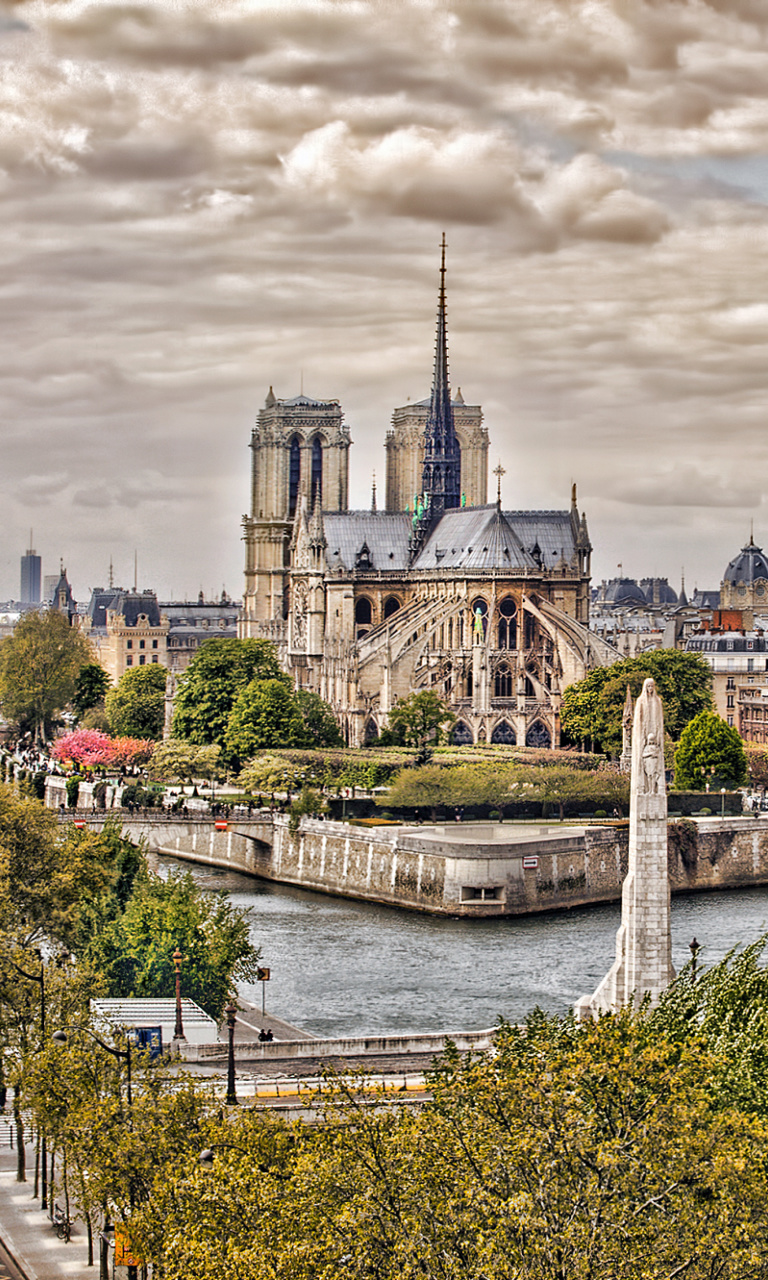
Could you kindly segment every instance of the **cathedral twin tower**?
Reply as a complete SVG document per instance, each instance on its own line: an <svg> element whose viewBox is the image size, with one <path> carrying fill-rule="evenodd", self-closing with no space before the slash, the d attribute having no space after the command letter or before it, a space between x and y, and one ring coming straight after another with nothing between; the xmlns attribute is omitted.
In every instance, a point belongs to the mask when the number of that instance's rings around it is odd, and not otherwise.
<svg viewBox="0 0 768 1280"><path fill-rule="evenodd" d="M432 391L428 399L395 409L386 441L386 508L348 511L349 432L338 401L318 401L304 395L281 401L270 391L252 434L251 513L244 517L245 591L240 634L273 638L297 684L320 693L333 707L347 741L355 746L376 736L394 702L415 690L433 688L457 714L456 738L460 741L496 741L551 745L559 740L559 699L562 688L601 656L600 641L588 632L590 547L585 518L577 513L574 490L570 511L503 512L500 499L487 505L488 437L479 408L450 393L446 325L445 240L443 236Z"/></svg>

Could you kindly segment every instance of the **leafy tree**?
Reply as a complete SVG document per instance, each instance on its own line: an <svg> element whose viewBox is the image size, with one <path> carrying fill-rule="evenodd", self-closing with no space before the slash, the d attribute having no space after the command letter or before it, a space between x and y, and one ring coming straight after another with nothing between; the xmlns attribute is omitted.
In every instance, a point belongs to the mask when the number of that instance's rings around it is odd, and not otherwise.
<svg viewBox="0 0 768 1280"><path fill-rule="evenodd" d="M317 694L308 690L298 689L295 694L295 699L306 730L307 745L314 747L343 747L343 739L337 722L329 705Z"/></svg>
<svg viewBox="0 0 768 1280"><path fill-rule="evenodd" d="M13 635L0 643L0 708L5 717L16 724L21 731L31 731L38 743L49 735L54 719L73 698L81 668L92 661L91 648L83 636L58 610L45 613L29 612L18 622Z"/></svg>
<svg viewBox="0 0 768 1280"><path fill-rule="evenodd" d="M230 714L225 742L228 759L235 762L250 758L257 751L279 746L307 746L307 731L294 695L286 678L282 677L277 679L254 679L240 693Z"/></svg>
<svg viewBox="0 0 768 1280"><path fill-rule="evenodd" d="M745 742L744 747L746 752L748 776L751 785L768 788L768 747L762 745Z"/></svg>
<svg viewBox="0 0 768 1280"><path fill-rule="evenodd" d="M561 729L566 741L576 744L591 744L592 748L616 755L620 752L622 743L622 716L628 684L633 698L638 698L645 678L654 678L664 708L665 730L676 742L689 721L701 712L712 710L712 671L701 655L675 650L655 650L589 672L585 679L570 686L564 692L561 713Z"/></svg>
<svg viewBox="0 0 768 1280"><path fill-rule="evenodd" d="M218 1019L237 980L254 981L259 954L250 941L247 914L233 907L225 893L213 895L200 890L191 875L172 876L165 880L150 872L143 860L122 914L96 934L80 953L93 969L103 975L111 996L161 997L174 991L173 953L177 945L183 953L182 993L197 1001L210 1014Z"/></svg>
<svg viewBox="0 0 768 1280"><path fill-rule="evenodd" d="M390 711L388 717L388 726L393 739L398 742L413 747L421 747L430 741L438 741L443 737L447 738L456 718L443 701L431 689L413 694L395 704Z"/></svg>
<svg viewBox="0 0 768 1280"><path fill-rule="evenodd" d="M99 663L90 662L81 667L77 677L72 704L80 720L86 712L103 704L110 685L110 677Z"/></svg>
<svg viewBox="0 0 768 1280"><path fill-rule="evenodd" d="M298 832L302 817L319 817L327 811L327 805L320 792L312 788L305 787L290 807L289 829L294 835Z"/></svg>
<svg viewBox="0 0 768 1280"><path fill-rule="evenodd" d="M143 739L160 739L163 734L165 711L166 668L157 663L128 669L122 676L117 686L107 694L106 709L111 729L114 735L123 735Z"/></svg>
<svg viewBox="0 0 768 1280"><path fill-rule="evenodd" d="M703 777L708 780L712 777L716 786L737 787L744 783L747 773L747 760L742 740L736 729L727 725L725 721L714 712L703 711L688 724L682 733L675 757L675 785L677 789L701 789Z"/></svg>
<svg viewBox="0 0 768 1280"><path fill-rule="evenodd" d="M265 753L257 756L244 767L238 778L238 785L248 794L296 791L301 789L307 777L308 770L300 764L294 764L289 760L281 756Z"/></svg>
<svg viewBox="0 0 768 1280"><path fill-rule="evenodd" d="M170 739L157 746L153 754L151 772L152 776L161 781L173 781L190 782L196 779L218 779L222 776L219 764L221 751L218 745L201 746L192 742L174 739Z"/></svg>
<svg viewBox="0 0 768 1280"><path fill-rule="evenodd" d="M274 645L263 639L214 639L203 645L180 678L174 704L173 737L204 745L215 743L223 747L227 733L230 714L240 693L253 679L268 680L287 679L281 670Z"/></svg>

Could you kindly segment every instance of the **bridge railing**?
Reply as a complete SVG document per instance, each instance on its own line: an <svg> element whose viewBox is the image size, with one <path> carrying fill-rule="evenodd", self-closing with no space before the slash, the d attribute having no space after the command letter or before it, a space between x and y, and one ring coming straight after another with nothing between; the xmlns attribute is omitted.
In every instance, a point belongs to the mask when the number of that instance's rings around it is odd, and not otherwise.
<svg viewBox="0 0 768 1280"><path fill-rule="evenodd" d="M149 821L165 824L188 825L192 823L209 826L218 822L232 823L270 820L273 815L269 809L254 809L251 813L245 812L217 815L190 810L187 814L170 812L155 808L115 808L105 809L79 808L57 812L60 824L70 825L76 822L85 822L86 824L101 823L112 817L116 817L126 822Z"/></svg>

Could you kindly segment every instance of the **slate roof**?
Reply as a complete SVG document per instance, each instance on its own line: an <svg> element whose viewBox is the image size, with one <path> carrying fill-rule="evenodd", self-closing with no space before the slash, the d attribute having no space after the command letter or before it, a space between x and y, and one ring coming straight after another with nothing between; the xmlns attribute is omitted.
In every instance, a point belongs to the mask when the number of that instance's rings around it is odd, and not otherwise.
<svg viewBox="0 0 768 1280"><path fill-rule="evenodd" d="M86 615L91 618L93 628L107 628L107 611L111 610L124 615L126 626L136 626L139 614L145 614L150 626L161 626L160 611L155 593L150 592L134 593L116 589L93 589Z"/></svg>
<svg viewBox="0 0 768 1280"><path fill-rule="evenodd" d="M525 550L505 513L499 511L495 505L447 510L431 532L425 545L413 564L414 570L459 568L468 570L519 569L536 571L538 566L531 554Z"/></svg>
<svg viewBox="0 0 768 1280"><path fill-rule="evenodd" d="M365 543L368 549L373 570L402 570L408 567L408 544L411 531L411 519L407 513L354 511L345 513L331 513L323 515L324 532L327 544L326 559L331 571L340 565L348 570L354 569L356 557Z"/></svg>
<svg viewBox="0 0 768 1280"><path fill-rule="evenodd" d="M723 581L729 583L752 583L759 579L768 579L768 562L761 548L750 542L729 564L725 571Z"/></svg>
<svg viewBox="0 0 768 1280"><path fill-rule="evenodd" d="M542 566L549 570L557 566L563 555L569 562L575 551L573 528L569 511L499 512L494 503L487 506L449 509L433 527L423 548L411 567L415 571L435 569L446 570L454 569L475 571L510 570L537 572L539 565L535 552L538 547ZM408 546L412 528L412 517L407 513L359 511L324 514L323 519L327 547L326 560L331 571L339 566L352 571L365 543L373 571L406 570L410 567Z"/></svg>

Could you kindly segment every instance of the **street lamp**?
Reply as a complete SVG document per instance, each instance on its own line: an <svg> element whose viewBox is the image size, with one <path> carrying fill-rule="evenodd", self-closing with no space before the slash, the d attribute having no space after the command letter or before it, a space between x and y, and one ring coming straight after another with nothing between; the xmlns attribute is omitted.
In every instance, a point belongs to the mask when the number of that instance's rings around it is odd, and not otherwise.
<svg viewBox="0 0 768 1280"><path fill-rule="evenodd" d="M689 945L692 958L692 976L694 981L696 980L698 968L698 956L701 949L701 944L699 944L695 935Z"/></svg>
<svg viewBox="0 0 768 1280"><path fill-rule="evenodd" d="M721 820L724 820L725 814L724 808L725 802L726 788L721 786Z"/></svg>
<svg viewBox="0 0 768 1280"><path fill-rule="evenodd" d="M228 1031L228 1067L226 1105L237 1105L238 1101L236 1093L235 1080L234 1036L237 1008L231 999L225 1009Z"/></svg>
<svg viewBox="0 0 768 1280"><path fill-rule="evenodd" d="M182 1042L186 1043L186 1039L183 1027L180 987L181 969L183 958L182 954L178 946L177 946L173 954L173 959L175 971L175 986L176 1016L174 1033L172 1043L175 1044Z"/></svg>

